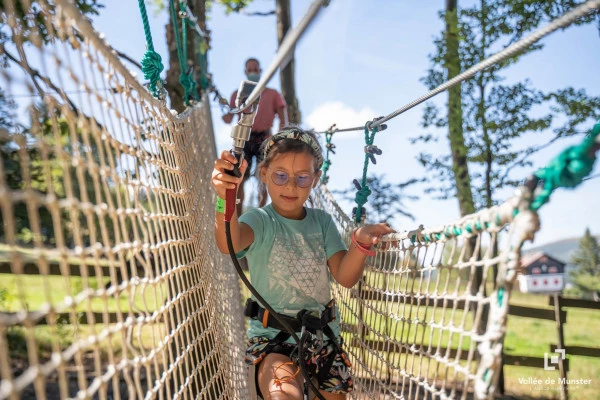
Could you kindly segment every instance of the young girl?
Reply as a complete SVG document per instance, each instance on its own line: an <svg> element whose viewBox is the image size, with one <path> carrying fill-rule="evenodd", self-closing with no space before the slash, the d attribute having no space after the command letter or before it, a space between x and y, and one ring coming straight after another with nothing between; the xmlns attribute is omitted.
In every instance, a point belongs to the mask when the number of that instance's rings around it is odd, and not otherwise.
<svg viewBox="0 0 600 400"><path fill-rule="evenodd" d="M259 167L261 182L265 184L272 202L264 207L250 210L238 218L234 215L231 222L232 242L238 258L247 257L252 284L277 313L293 317L303 310L323 317L332 306L329 282L331 276L344 287L350 288L360 279L370 247L377 242L379 237L394 232L386 223L363 226L352 233L352 247L347 250L331 216L324 211L304 206L312 190L319 182L323 160L322 150L314 133L292 128L283 130L263 143L263 160ZM261 315L260 320L251 319L248 332L249 342L246 359L248 364L258 364L257 383L264 399L303 399L303 378L291 358L295 343L289 336L267 324L264 309L260 313L256 302L254 313ZM333 311L334 318L326 319L323 341L315 334L306 346L305 366L317 381L321 395L326 399L344 399L353 386L345 353L340 347L339 314ZM219 198L224 200L226 190L240 184L241 179L229 175L224 171L231 170L236 160L227 150L215 161L212 182ZM221 252L228 253L223 213L217 212L215 224L215 239ZM247 167L245 160L241 167L242 177Z"/></svg>

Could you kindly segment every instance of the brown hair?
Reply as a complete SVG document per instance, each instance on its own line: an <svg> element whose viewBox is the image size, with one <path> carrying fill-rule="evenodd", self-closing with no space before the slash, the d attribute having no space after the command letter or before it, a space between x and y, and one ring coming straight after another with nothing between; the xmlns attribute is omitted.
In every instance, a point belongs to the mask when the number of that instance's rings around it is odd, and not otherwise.
<svg viewBox="0 0 600 400"><path fill-rule="evenodd" d="M278 140L271 144L266 155L264 155L264 152L272 138L267 138L261 145L260 154L265 156L263 158L257 166L257 172L263 167L268 168L268 167L275 157L281 154L292 153L298 154L303 153L309 153L313 156L315 172L318 172L321 166L318 160L323 158L322 149L315 132L311 130L305 130L295 127L285 127L280 133L287 131L296 131L311 137L316 145L321 154L319 155L316 154L317 149L301 140L289 138ZM259 178L259 190L263 190L266 184ZM309 201L313 206L313 201L312 197L309 197Z"/></svg>
<svg viewBox="0 0 600 400"><path fill-rule="evenodd" d="M260 69L260 61L259 63L258 59L254 58L248 58L245 62L244 66L245 66L246 69L248 63L251 62L256 62L258 65Z"/></svg>

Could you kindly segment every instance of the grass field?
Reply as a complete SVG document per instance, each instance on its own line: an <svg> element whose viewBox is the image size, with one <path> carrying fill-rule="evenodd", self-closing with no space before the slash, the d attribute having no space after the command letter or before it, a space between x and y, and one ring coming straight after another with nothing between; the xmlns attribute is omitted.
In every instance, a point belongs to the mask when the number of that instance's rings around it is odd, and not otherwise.
<svg viewBox="0 0 600 400"><path fill-rule="evenodd" d="M551 344L557 343L557 329L554 321L537 320L528 318L509 316L507 335L505 341L505 353L513 355L522 355L543 357L545 352L549 352ZM534 368L509 366L504 368L505 374L505 385L507 392L517 398L556 399L560 398L560 392L558 383L559 375L558 371L546 371L542 368ZM567 322L564 327L565 341L566 346L580 346L599 347L600 327L600 312L596 310L590 310L574 308L565 308L567 312ZM570 363L570 369L567 375L567 379L592 380L588 383L569 384L569 400L600 399L600 358L573 356L566 355ZM543 296L513 292L510 304L550 309L547 296ZM532 384L524 382L528 378L534 378L541 381L541 384ZM554 384L549 382L554 379Z"/></svg>
<svg viewBox="0 0 600 400"><path fill-rule="evenodd" d="M16 279L14 275L0 274L0 311L36 310L49 301L56 305L61 303L68 286L74 295L85 287L97 289L107 283L91 278L86 285L79 277L64 278L51 276L44 279L38 276L23 275ZM509 316L505 347L505 354L541 357L550 350L550 344L557 343L557 330L554 322L513 316ZM541 368L505 366L505 386L507 394L514 398L549 399L559 398L558 371L546 371ZM401 329L398 323L380 315L385 308L383 301L369 301L370 309L365 310L362 317L370 326L385 332L399 343L442 343L454 348L459 347L459 337L446 335L420 327L411 330ZM565 342L567 346L584 346L597 347L600 334L600 315L599 311L568 308L565 329ZM591 399L600 398L600 385L597 381L600 376L600 359L588 357L572 356L567 355L571 364L567 379L577 379L582 381L569 386L569 399ZM64 322L53 328L41 326L35 329L36 340L40 347L40 353L49 356L53 340L60 342L61 347L68 346L73 337L83 337L91 332L90 326L81 326L75 335L72 327ZM88 303L93 310L114 312L119 308L125 312L133 306L141 309L145 300L147 304L157 304L153 289L130 298L124 294L117 298L95 299ZM511 304L550 310L547 296L543 296L513 292L511 296ZM448 314L437 310L432 313L420 311L414 315L420 318L430 318L446 324L451 320L457 325L464 319L464 313ZM22 328L11 328L9 333L13 347L11 351L13 356L26 356L25 343L18 338L22 336ZM111 347L117 357L121 346L118 335L111 339L111 344L105 343L106 351ZM390 355L387 360L397 365L407 365L406 358ZM76 308L79 313L84 312L88 306L87 300ZM461 349L468 350L470 342L463 340L460 344ZM379 285L379 279L369 278L369 282L375 286ZM371 356L370 366L377 369L377 361ZM144 332L145 341L153 341L149 332ZM398 314L407 312L396 306L393 310ZM357 319L347 318L346 323L355 324ZM242 295L245 299L249 292L242 288ZM374 340L375 336L371 333L366 338ZM19 289L24 293L24 301L19 294ZM468 330L470 322L468 317L465 324ZM157 290L158 297L165 296ZM592 380L588 384L582 380Z"/></svg>
<svg viewBox="0 0 600 400"><path fill-rule="evenodd" d="M550 350L550 345L558 342L557 328L554 321L542 320L513 316L509 316L504 352L511 355L542 357ZM504 366L506 398L525 399L560 399L560 388L558 382L560 376L558 371L545 371L542 364L539 368L512 366ZM565 308L567 312L567 322L564 326L565 342L566 346L577 346L600 347L598 339L600 335L600 312L596 310L588 310L576 308ZM600 399L600 358L567 355L571 367L567 375L567 379L592 380L587 383L569 384L569 399L574 400ZM384 302L368 301L370 309L364 311L363 318L367 324L383 332L394 332L390 336L401 342L416 343L415 338L425 334L421 343L426 344L432 342L436 343L440 338L442 343L450 343L453 348L458 347L459 337L455 335L449 340L448 334L443 334L441 338L439 332L434 332L432 340L429 336L429 328L412 330L410 336L407 330L392 329L394 322L381 316L381 311L385 309ZM510 304L545 309L553 309L548 304L548 296L523 293L515 291L511 295ZM398 365L410 366L405 356L398 357L392 353L388 353L388 360ZM384 283L381 277L371 273L367 278L370 285L382 287ZM399 279L387 283L387 289L394 290L407 287L406 280L401 285ZM381 363L372 354L367 362L370 368L380 369ZM450 318L455 324L461 321L462 314L455 314L451 318L447 312L444 320L447 324ZM436 310L433 314L434 320L442 322L442 311ZM469 348L470 343L467 339L461 343L461 348L465 350ZM242 295L244 299L249 296L249 292L242 284ZM350 324L356 324L356 318L350 317L343 322ZM462 282L458 286L461 292L466 287ZM466 320L465 327L470 329L470 323ZM366 338L374 339L372 332ZM357 347L354 354L361 354ZM537 380L542 383L529 383ZM425 317L422 310L420 316ZM429 368L435 372L435 367Z"/></svg>

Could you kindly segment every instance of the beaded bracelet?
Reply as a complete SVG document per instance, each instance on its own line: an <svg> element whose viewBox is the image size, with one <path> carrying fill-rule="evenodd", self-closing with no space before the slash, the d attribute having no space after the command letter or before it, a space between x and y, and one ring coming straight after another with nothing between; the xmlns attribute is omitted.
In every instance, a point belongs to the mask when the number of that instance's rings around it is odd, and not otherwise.
<svg viewBox="0 0 600 400"><path fill-rule="evenodd" d="M376 252L374 250L370 250L371 246L367 247L357 242L356 238L355 237L356 230L354 230L351 234L351 240L353 247L357 249L368 256L375 256Z"/></svg>

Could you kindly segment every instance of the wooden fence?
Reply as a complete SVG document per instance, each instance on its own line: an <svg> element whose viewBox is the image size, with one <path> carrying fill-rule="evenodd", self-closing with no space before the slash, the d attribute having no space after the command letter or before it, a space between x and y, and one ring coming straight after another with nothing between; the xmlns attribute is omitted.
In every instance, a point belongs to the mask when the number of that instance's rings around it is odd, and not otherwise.
<svg viewBox="0 0 600 400"><path fill-rule="evenodd" d="M574 308L600 310L600 302L596 302L585 300L564 298L558 295L550 295L548 304L555 309L542 309L533 307L510 305L508 315L543 320L555 321L557 332L557 342L549 345L549 354L554 354L556 349L564 349L567 355L573 356L600 357L600 347L570 346L564 341L564 326L567 322L567 311L563 308ZM543 368L545 364L544 357L538 357L509 354L503 354L503 366L530 367ZM96 266L91 263L67 263L67 267L71 276L82 276L81 268L87 268L87 276L95 276L95 268L100 268L109 276L109 265ZM569 370L569 360L558 357L558 366L561 378L565 378L561 387L561 398L568 400L567 374ZM391 346L386 342L375 340L364 340L370 348L388 352L403 352L399 346ZM387 301L387 294L366 290L361 290L360 295L363 300L372 301ZM29 260L25 260L21 274L32 275L39 275L39 269L37 265ZM62 275L59 263L49 263L47 275ZM11 267L7 260L0 259L0 274L8 274L12 273ZM412 305L433 306L433 300L424 298ZM455 357L458 349L451 348L449 349L439 349L450 357ZM36 311L30 311L37 325L43 325L47 322L44 317L35 319ZM109 323L118 322L117 312L109 312ZM82 324L87 324L89 315L83 312L78 321ZM103 313L96 313L92 316L94 321L103 321ZM69 314L65 313L55 316L60 320L69 321ZM358 326L345 324L344 329L349 331L358 330ZM461 351L459 358L466 360L469 352ZM500 380L500 392L504 393L502 369ZM453 307L453 300L447 300L446 307ZM457 307L464 308L464 301L458 301ZM120 269L116 267L118 279L122 277ZM350 343L350 346L356 346L360 343ZM6 312L2 314L16 314Z"/></svg>
<svg viewBox="0 0 600 400"><path fill-rule="evenodd" d="M549 296L549 306L553 306L553 310L534 308L536 307L529 307L510 305L509 315L537 319L555 321L557 337L557 342L549 345L548 354L556 354L557 349L564 350L566 355L573 356L580 356L600 358L600 347L570 346L565 343L564 334L564 326L567 322L567 311L563 308L572 308L600 310L600 302L596 302L587 300L564 298L557 294ZM549 362L543 357L538 357L503 354L503 366L514 366L543 368ZM568 393L567 374L569 370L569 360L558 356L558 367L561 377L561 399L568 400ZM500 392L504 393L502 374L501 379Z"/></svg>

